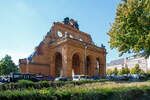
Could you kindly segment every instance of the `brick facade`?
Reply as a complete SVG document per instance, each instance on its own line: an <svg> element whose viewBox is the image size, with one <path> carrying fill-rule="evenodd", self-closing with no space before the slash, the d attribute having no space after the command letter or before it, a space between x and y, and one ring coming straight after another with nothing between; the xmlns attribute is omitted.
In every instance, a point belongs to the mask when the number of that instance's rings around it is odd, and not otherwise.
<svg viewBox="0 0 150 100"><path fill-rule="evenodd" d="M56 76L71 77L73 72L76 74L84 74L92 76L97 76L95 75L101 76L105 76L106 74L106 50L103 46L101 47L94 45L92 39L90 35L79 30L77 22L76 22L72 19L69 20L69 17L68 19L64 19L64 21L60 23L61 22L58 22L54 23L52 27L45 37L44 39L35 50L35 51L30 57L23 59L19 59L20 65L19 63L20 68L20 72L25 73L31 73L35 74L48 75L56 77ZM98 68L96 67L99 66Z"/></svg>

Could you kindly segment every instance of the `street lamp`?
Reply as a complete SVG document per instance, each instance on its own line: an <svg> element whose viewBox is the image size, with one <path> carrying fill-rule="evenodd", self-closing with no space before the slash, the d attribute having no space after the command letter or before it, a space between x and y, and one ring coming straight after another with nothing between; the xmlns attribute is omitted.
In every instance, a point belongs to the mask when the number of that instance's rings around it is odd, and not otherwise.
<svg viewBox="0 0 150 100"><path fill-rule="evenodd" d="M26 70L27 72L25 73L29 73L29 64L28 66L29 62L28 58L26 59L27 63L26 68L27 66Z"/></svg>
<svg viewBox="0 0 150 100"><path fill-rule="evenodd" d="M85 59L84 70L85 74L84 72L85 76L87 72L86 70L87 64L87 58L86 60L87 56L86 58L87 53L86 55L87 51L86 50L88 48L87 44L88 45L86 42L84 46L85 46Z"/></svg>

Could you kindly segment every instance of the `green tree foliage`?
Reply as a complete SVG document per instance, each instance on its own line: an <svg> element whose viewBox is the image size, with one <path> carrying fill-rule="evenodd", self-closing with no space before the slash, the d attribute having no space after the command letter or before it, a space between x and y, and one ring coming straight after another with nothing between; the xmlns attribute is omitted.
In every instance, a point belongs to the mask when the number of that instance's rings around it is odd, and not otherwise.
<svg viewBox="0 0 150 100"><path fill-rule="evenodd" d="M108 74L106 75L112 75L113 73L111 69L107 69L106 73Z"/></svg>
<svg viewBox="0 0 150 100"><path fill-rule="evenodd" d="M116 66L113 71L113 75L117 75L118 74L118 70Z"/></svg>
<svg viewBox="0 0 150 100"><path fill-rule="evenodd" d="M118 5L116 14L115 21L111 26L111 28L108 33L109 37L110 35L110 39L109 41L111 49L116 48L118 48L119 53L120 52L119 56L121 56L125 53L133 53L137 55L141 54L141 53L146 57L148 57L150 54L150 45L149 47L150 41L150 0L122 0L122 2Z"/></svg>
<svg viewBox="0 0 150 100"><path fill-rule="evenodd" d="M131 69L130 73L133 74L143 74L145 72L143 70L139 68L139 64L136 64L134 68Z"/></svg>
<svg viewBox="0 0 150 100"><path fill-rule="evenodd" d="M122 70L121 68L118 72L118 75L122 75Z"/></svg>
<svg viewBox="0 0 150 100"><path fill-rule="evenodd" d="M0 64L0 75L7 75L11 73L12 72L17 72L18 70L17 66L12 62L14 61L12 61L10 56L6 55L5 57L1 59Z"/></svg>
<svg viewBox="0 0 150 100"><path fill-rule="evenodd" d="M121 67L123 68L119 70L118 75L123 75L124 74L128 75L130 72L129 68L127 66L125 67Z"/></svg>
<svg viewBox="0 0 150 100"><path fill-rule="evenodd" d="M141 68L140 74L145 74L145 73Z"/></svg>
<svg viewBox="0 0 150 100"><path fill-rule="evenodd" d="M123 73L128 75L130 72L130 70L126 65L125 69L124 67L125 73Z"/></svg>
<svg viewBox="0 0 150 100"><path fill-rule="evenodd" d="M118 75L122 75L125 74L125 70L123 66L120 70L119 69Z"/></svg>
<svg viewBox="0 0 150 100"><path fill-rule="evenodd" d="M149 70L145 73L150 74L150 70Z"/></svg>

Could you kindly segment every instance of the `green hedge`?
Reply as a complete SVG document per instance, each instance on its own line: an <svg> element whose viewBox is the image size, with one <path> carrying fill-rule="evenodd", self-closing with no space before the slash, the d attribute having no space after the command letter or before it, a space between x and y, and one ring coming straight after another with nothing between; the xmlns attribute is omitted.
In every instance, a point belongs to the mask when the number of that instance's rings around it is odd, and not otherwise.
<svg viewBox="0 0 150 100"><path fill-rule="evenodd" d="M35 89L21 90L23 91L17 90L12 90L14 91L9 90L1 92L0 93L0 100L150 100L150 87L144 86L140 87L136 87L120 88L112 88L99 89L101 88L86 89L84 88L79 90L69 89L63 89L65 90L59 89L61 90L57 89L57 90L53 88L45 89L37 90L39 89Z"/></svg>
<svg viewBox="0 0 150 100"><path fill-rule="evenodd" d="M50 82L52 81L49 82L47 81L34 82L27 80L21 80L17 83L8 83L7 85L7 83L0 86L0 90L2 91L3 90L11 90L20 89L29 88L40 89L46 87L44 88L51 87L55 88L59 87L63 87L62 86L70 84L75 85L80 85L88 83L103 82L109 81L106 79L101 79L99 80L88 80L74 81L65 81L67 82L61 81Z"/></svg>

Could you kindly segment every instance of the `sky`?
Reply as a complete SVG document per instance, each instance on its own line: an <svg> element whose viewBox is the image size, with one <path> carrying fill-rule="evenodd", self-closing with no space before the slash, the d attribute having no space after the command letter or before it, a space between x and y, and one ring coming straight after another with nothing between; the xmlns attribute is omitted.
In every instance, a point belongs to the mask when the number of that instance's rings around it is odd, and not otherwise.
<svg viewBox="0 0 150 100"><path fill-rule="evenodd" d="M111 50L108 41L109 41L109 37L107 33L111 27L110 28L110 24L114 22L115 15L117 6L120 1L121 0L0 0L0 59L2 58L7 54L11 56L13 61L17 64L19 59L28 57L34 50L34 49L40 42L44 37L46 34L50 29L53 23L58 21L61 22L66 17L72 18L78 22L80 30L91 35L93 40L94 41L96 45L101 46L102 42L106 47L107 53L107 63L111 61L112 60L119 59L118 55L119 55L118 51L115 49ZM125 54L123 57L130 56L127 54Z"/></svg>

